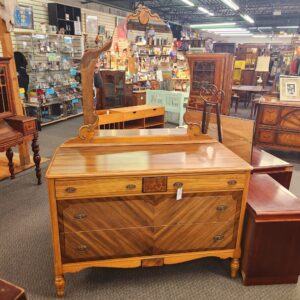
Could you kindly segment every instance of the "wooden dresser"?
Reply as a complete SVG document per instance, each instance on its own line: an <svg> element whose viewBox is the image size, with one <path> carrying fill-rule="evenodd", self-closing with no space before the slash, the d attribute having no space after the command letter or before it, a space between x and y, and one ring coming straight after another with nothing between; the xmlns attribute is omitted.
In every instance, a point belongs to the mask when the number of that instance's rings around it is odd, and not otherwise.
<svg viewBox="0 0 300 300"><path fill-rule="evenodd" d="M232 258L231 269L231 276L235 277L239 268L239 259L241 255L240 242L246 203L251 166L230 151L226 147L205 135L193 135L195 130L177 129L146 129L144 130L112 130L96 131L95 136L85 141L78 138L71 139L58 148L47 171L52 226L56 288L59 296L64 296L64 273L76 272L89 267L110 267L127 268L156 266L179 263L204 257L215 256L223 259Z"/></svg>
<svg viewBox="0 0 300 300"><path fill-rule="evenodd" d="M296 103L286 102L265 102L259 103L257 119L256 123L255 144L261 148L277 150L300 151L300 101Z"/></svg>

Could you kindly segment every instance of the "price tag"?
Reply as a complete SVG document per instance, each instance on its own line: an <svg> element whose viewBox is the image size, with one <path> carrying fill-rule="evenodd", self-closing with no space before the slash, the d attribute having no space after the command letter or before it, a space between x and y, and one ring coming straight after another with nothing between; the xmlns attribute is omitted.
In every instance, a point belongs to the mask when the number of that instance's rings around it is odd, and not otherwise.
<svg viewBox="0 0 300 300"><path fill-rule="evenodd" d="M183 187L181 187L177 189L176 198L177 202L179 200L182 200L183 191Z"/></svg>

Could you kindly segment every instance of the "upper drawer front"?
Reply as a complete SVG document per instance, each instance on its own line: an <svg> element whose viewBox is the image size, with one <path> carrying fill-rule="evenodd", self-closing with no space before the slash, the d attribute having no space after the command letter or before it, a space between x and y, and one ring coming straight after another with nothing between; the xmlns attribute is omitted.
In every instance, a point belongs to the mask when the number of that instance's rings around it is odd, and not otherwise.
<svg viewBox="0 0 300 300"><path fill-rule="evenodd" d="M117 178L90 179L74 180L56 180L56 197L59 199L66 199L83 198L104 196L109 195L132 194L136 194L141 193L142 187L142 179L133 177L132 178L128 178Z"/></svg>
<svg viewBox="0 0 300 300"><path fill-rule="evenodd" d="M208 175L192 176L170 176L168 179L168 191L176 191L181 185L184 191L207 191L224 190L228 190L243 189L245 184L246 178L246 174L229 174L212 175Z"/></svg>
<svg viewBox="0 0 300 300"><path fill-rule="evenodd" d="M164 114L164 108L160 107L161 108L155 108L147 109L140 111L138 111L128 112L124 114L124 121L139 119L145 118L153 116L156 116Z"/></svg>
<svg viewBox="0 0 300 300"><path fill-rule="evenodd" d="M57 203L59 219L59 224L60 232L70 232L87 231L113 229L130 228L149 226L153 226L153 207L150 201L145 201L148 196L131 196L129 197L120 197L93 199L83 199L60 201Z"/></svg>

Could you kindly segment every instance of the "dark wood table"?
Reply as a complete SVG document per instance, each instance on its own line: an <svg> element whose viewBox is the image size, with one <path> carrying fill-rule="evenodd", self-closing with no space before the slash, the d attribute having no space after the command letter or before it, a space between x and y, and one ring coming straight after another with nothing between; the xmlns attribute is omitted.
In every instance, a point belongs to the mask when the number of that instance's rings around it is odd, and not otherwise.
<svg viewBox="0 0 300 300"><path fill-rule="evenodd" d="M4 280L0 279L0 299L3 300L27 300L24 289L21 288L11 283Z"/></svg>
<svg viewBox="0 0 300 300"><path fill-rule="evenodd" d="M233 85L232 87L232 91L237 92L244 92L248 94L248 103L252 102L251 103L251 112L250 116L252 119L255 106L253 100L253 94L260 94L262 95L266 93L270 93L272 90L272 86L259 86L241 85Z"/></svg>
<svg viewBox="0 0 300 300"><path fill-rule="evenodd" d="M244 238L242 244L242 268L241 268L243 279L245 285L270 284L297 283L300 272L300 241L299 237L300 227L300 199L291 193L276 181L266 174L253 174L250 181L245 220L244 225Z"/></svg>

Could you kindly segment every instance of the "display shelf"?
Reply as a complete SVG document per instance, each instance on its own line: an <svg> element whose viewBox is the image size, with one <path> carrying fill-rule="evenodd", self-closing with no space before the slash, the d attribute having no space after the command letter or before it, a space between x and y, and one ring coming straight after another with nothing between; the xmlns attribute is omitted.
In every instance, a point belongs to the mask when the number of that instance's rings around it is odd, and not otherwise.
<svg viewBox="0 0 300 300"><path fill-rule="evenodd" d="M78 113L73 115L71 115L64 117L59 118L59 119L47 122L43 122L41 125L42 127L52 124L56 123L70 119L74 118L75 117L82 116L83 114L83 112Z"/></svg>

